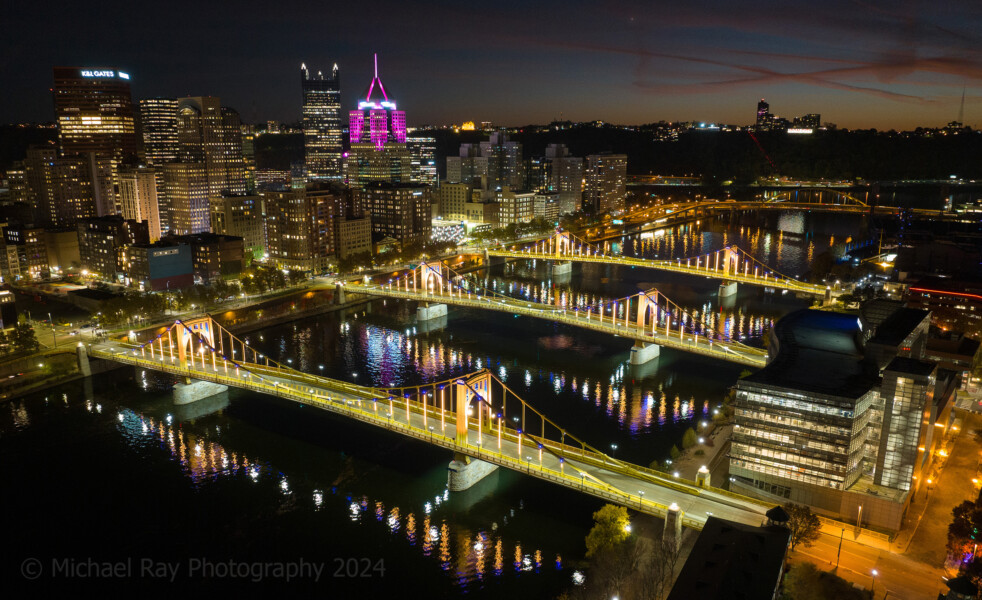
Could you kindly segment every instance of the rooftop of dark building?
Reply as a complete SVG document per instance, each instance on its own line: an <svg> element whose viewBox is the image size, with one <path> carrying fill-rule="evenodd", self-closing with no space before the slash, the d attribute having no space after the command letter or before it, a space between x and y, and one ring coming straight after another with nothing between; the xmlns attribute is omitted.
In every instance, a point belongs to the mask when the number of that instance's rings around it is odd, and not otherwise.
<svg viewBox="0 0 982 600"><path fill-rule="evenodd" d="M768 365L738 382L765 385L855 399L859 398L878 384L878 373L864 361L860 341L860 326L856 315L807 309L803 309L783 317L775 326L773 332L777 354Z"/></svg>
<svg viewBox="0 0 982 600"><path fill-rule="evenodd" d="M898 356L893 358L889 364L885 367L884 371L888 371L922 377L927 377L936 369L937 363L919 360L912 358Z"/></svg>
<svg viewBox="0 0 982 600"><path fill-rule="evenodd" d="M876 328L874 335L867 342L892 346L897 346L929 316L930 311L926 310L902 307L898 309Z"/></svg>
<svg viewBox="0 0 982 600"><path fill-rule="evenodd" d="M777 587L790 537L790 530L780 526L757 527L736 523L710 516L695 543L669 595L667 600L771 600Z"/></svg>

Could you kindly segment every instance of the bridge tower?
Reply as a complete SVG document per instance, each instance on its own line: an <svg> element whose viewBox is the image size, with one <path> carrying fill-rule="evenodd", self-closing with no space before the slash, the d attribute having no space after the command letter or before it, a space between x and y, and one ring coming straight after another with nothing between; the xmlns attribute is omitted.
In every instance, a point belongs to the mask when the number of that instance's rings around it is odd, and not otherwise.
<svg viewBox="0 0 982 600"><path fill-rule="evenodd" d="M180 405L187 404L227 392L227 386L216 382L192 378L191 374L197 369L206 373L209 369L205 356L214 352L215 342L214 332L215 325L210 316L205 316L185 321L177 321L174 327L179 365L182 370L187 370L188 375L184 376L182 381L175 384L173 391L174 403ZM197 351L198 359L194 356Z"/></svg>
<svg viewBox="0 0 982 600"><path fill-rule="evenodd" d="M638 302L636 323L639 330L646 331L646 326L650 324L652 331L657 330L658 314L658 290L648 290L637 294ZM660 356L660 345L640 341L636 341L630 352L630 365L640 365L646 363ZM630 300L629 298L626 314L629 317ZM650 311L650 318L646 318Z"/></svg>
<svg viewBox="0 0 982 600"><path fill-rule="evenodd" d="M735 246L727 246L723 252L723 259L724 275L739 275L740 257L739 249ZM725 280L720 283L718 297L722 299L735 296L738 290L737 282L733 281L727 281Z"/></svg>
<svg viewBox="0 0 982 600"><path fill-rule="evenodd" d="M441 262L423 262L413 271L412 286L413 291L419 290L423 295L452 295L452 288L449 280L444 274L446 269ZM417 308L417 321L422 322L447 316L447 304L432 304L425 302ZM410 286L407 279L407 290Z"/></svg>
<svg viewBox="0 0 982 600"><path fill-rule="evenodd" d="M454 386L454 398L456 417L456 444L460 446L468 446L469 420L476 418L478 422L478 435L476 441L480 443L483 432L492 430L491 393L491 376L487 369L465 380L459 379ZM448 489L452 491L461 491L467 489L497 469L496 465L472 458L465 454L457 452L448 467Z"/></svg>
<svg viewBox="0 0 982 600"><path fill-rule="evenodd" d="M574 252L574 246L571 234L565 231L557 231L550 240L550 244L552 247L552 252L555 256L572 255ZM572 263L568 261L557 261L552 263L552 275L557 276L570 274L572 269Z"/></svg>

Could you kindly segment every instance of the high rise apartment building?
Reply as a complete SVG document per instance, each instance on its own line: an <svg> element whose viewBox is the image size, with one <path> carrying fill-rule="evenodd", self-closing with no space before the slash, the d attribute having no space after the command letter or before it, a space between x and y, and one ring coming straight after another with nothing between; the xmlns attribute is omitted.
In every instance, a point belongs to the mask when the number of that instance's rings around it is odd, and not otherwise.
<svg viewBox="0 0 982 600"><path fill-rule="evenodd" d="M525 182L522 143L510 141L507 134L503 132L495 132L490 135L490 140L480 142L480 155L487 159L487 184L490 190L497 190L506 186L516 189L523 189Z"/></svg>
<svg viewBox="0 0 982 600"><path fill-rule="evenodd" d="M368 212L371 219L373 238L378 241L388 238L392 238L403 247L423 244L429 240L431 229L431 214L429 188L411 184L397 184L375 183L354 191L354 202Z"/></svg>
<svg viewBox="0 0 982 600"><path fill-rule="evenodd" d="M623 154L601 154L587 156L584 181L583 206L591 208L595 213L613 212L625 209L626 192L627 156Z"/></svg>
<svg viewBox="0 0 982 600"><path fill-rule="evenodd" d="M343 141L343 123L339 69L336 63L328 77L319 71L313 76L305 65L301 64L301 82L303 95L302 122L304 138L306 173L309 181L328 180L341 180L343 174L342 165Z"/></svg>
<svg viewBox="0 0 982 600"><path fill-rule="evenodd" d="M326 271L335 254L334 236L335 232L335 222L338 212L338 196L332 192L308 191L303 188L287 191L270 191L265 193L268 260L279 268L294 269L319 273Z"/></svg>
<svg viewBox="0 0 982 600"><path fill-rule="evenodd" d="M481 155L481 147L476 144L461 144L458 157L447 157L447 181L454 183L464 183L474 185L483 188L487 186L488 172L488 158Z"/></svg>

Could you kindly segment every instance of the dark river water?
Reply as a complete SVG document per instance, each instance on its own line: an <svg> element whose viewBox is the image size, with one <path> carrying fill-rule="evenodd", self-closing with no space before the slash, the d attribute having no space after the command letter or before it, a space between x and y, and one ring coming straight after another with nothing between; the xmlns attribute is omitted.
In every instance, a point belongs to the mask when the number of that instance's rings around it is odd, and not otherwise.
<svg viewBox="0 0 982 600"><path fill-rule="evenodd" d="M591 516L602 502L502 469L467 492L446 492L447 452L383 431L257 393L229 390L228 397L176 408L160 377L128 368L0 404L0 477L3 483L5 581L22 587L40 562L39 586L51 581L67 590L108 580L103 565L118 565L133 581L156 590L224 591L228 586L287 585L276 564L298 569L288 589L315 592L326 597L485 597L550 598L572 585L572 574L582 563ZM743 367L663 349L659 359L635 368L627 363L631 341L522 317L452 308L445 321L416 323L414 304L389 299L245 335L252 347L304 371L374 386L413 384L489 368L535 407L590 444L642 465L665 458L687 428L709 417ZM477 275L510 294L539 299L562 295L618 298L655 285L679 304L729 320L733 332L753 343L779 317L810 301L743 287L732 306L720 307L714 280L595 265L575 266L571 275L553 278L549 264L517 261ZM803 243L776 232L672 230L637 242L640 254L708 251L735 240L757 247L764 258L803 272L810 255L845 233L843 222L806 222ZM149 567L159 564L175 567L174 584Z"/></svg>

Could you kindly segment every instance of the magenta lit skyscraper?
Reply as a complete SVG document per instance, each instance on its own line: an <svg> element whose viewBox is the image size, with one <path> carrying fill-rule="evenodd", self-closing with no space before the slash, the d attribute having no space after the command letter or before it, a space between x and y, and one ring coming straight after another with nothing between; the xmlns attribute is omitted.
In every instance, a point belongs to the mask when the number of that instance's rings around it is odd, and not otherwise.
<svg viewBox="0 0 982 600"><path fill-rule="evenodd" d="M361 188L370 183L408 183L411 179L411 159L407 143L406 115L404 111L397 110L396 103L389 98L379 77L377 55L375 55L375 74L364 98L359 100L358 109L349 112L350 151L345 159L345 177L348 185L354 188Z"/></svg>
<svg viewBox="0 0 982 600"><path fill-rule="evenodd" d="M378 74L377 53L375 59L375 73L364 100L359 101L358 110L349 111L349 119L350 141L352 145L360 143L372 143L380 151L386 143L394 142L402 144L406 143L406 121L405 112L397 110L396 103L389 99ZM372 99L377 89L380 99Z"/></svg>

